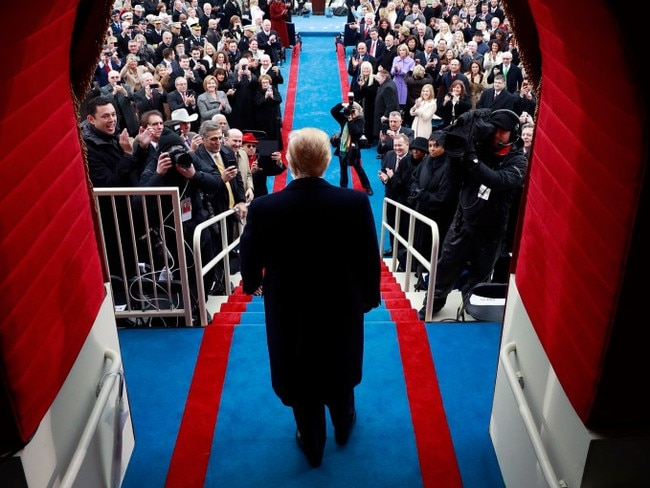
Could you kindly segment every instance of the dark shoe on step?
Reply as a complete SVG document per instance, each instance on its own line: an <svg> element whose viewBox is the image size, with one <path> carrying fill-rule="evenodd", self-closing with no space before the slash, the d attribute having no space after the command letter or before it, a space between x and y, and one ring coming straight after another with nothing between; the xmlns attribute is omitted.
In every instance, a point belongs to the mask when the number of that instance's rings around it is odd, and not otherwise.
<svg viewBox="0 0 650 488"><path fill-rule="evenodd" d="M392 248L383 252L383 257L392 257L393 253L393 249Z"/></svg>
<svg viewBox="0 0 650 488"><path fill-rule="evenodd" d="M373 192L372 188L368 188L365 190L368 195L371 196L375 193Z"/></svg>
<svg viewBox="0 0 650 488"><path fill-rule="evenodd" d="M381 159L384 157L380 154L377 154L376 159Z"/></svg>
<svg viewBox="0 0 650 488"><path fill-rule="evenodd" d="M312 453L308 452L299 430L296 430L296 440L299 447L305 455L310 466L315 468L321 466L322 462L322 453L319 455Z"/></svg>
<svg viewBox="0 0 650 488"><path fill-rule="evenodd" d="M337 445L341 446L346 445L348 441L352 430L356 422L356 411L354 411L348 423L345 427L337 429L335 427L335 440Z"/></svg>

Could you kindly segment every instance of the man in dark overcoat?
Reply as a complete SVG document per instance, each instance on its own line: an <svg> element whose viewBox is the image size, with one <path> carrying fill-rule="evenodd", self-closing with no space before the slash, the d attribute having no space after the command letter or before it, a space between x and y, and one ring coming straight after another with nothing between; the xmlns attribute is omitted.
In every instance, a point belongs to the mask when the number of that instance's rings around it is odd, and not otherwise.
<svg viewBox="0 0 650 488"><path fill-rule="evenodd" d="M380 304L380 261L376 230L368 196L362 192L335 187L322 178L331 158L329 136L319 129L305 128L293 132L288 141L287 159L293 179L285 189L253 200L250 204L247 221L240 242L241 273L245 293L263 292L272 385L276 394L285 405L292 407L297 427L297 441L312 467L321 465L326 438L325 405L329 408L337 445L346 444L356 419L354 387L361 382L364 338L364 314Z"/></svg>

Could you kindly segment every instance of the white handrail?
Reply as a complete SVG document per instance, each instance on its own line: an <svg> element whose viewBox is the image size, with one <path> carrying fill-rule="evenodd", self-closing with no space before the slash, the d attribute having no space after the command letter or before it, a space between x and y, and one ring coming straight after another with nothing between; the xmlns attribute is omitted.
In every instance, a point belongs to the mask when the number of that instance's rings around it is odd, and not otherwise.
<svg viewBox="0 0 650 488"><path fill-rule="evenodd" d="M548 486L552 488L568 488L567 482L558 479L540 435L539 434L532 413L525 396L522 391L523 387L523 378L520 372L516 372L510 360L510 354L516 351L516 342L511 342L502 347L500 354L500 361L504 368L505 374L516 401L518 408L534 450L541 469Z"/></svg>
<svg viewBox="0 0 650 488"><path fill-rule="evenodd" d="M221 213L212 217L196 226L193 235L193 251L195 263L195 268L197 288L197 294L200 298L205 295L203 277L216 266L219 261L223 261L224 270L225 290L226 295L231 295L232 291L229 277L230 273L230 252L238 246L240 239L241 231L245 222L239 221L240 230L239 234L232 242L228 242L229 234L227 231L228 217L237 213L234 209L229 209ZM201 253L201 235L203 231L213 225L219 225L221 241L220 246L222 250L207 263L203 265L203 257ZM204 300L199 300L199 320L201 326L207 326L207 308Z"/></svg>
<svg viewBox="0 0 650 488"><path fill-rule="evenodd" d="M112 367L100 380L98 387L97 398L73 456L59 486L61 488L70 488L75 481L84 460L86 456L91 442L101 418L101 416L106 405L116 380L120 382L120 392L118 396L119 401L122 394L122 384L121 359L117 352L108 348L104 353L104 357L112 361ZM112 470L112 479L111 487L119 486L119 479L120 473L116 470ZM114 439L117 444L121 446L121 439L116 435L119 438ZM114 432L120 432L121 435L122 430L116 428ZM120 418L113 420L116 422L120 422ZM120 415L119 410L116 410L116 415Z"/></svg>
<svg viewBox="0 0 650 488"><path fill-rule="evenodd" d="M435 287L437 268L437 259L439 251L439 230L436 222L411 208L389 198L384 198L383 202L380 238L380 252L381 254L386 230L392 237L393 260L391 272L395 272L397 265L397 258L398 242L404 246L407 252L407 256L405 265L407 270L404 288L408 291L410 283L412 256L429 271L429 277L427 291L427 301L425 309L425 322L431 321L433 313L433 291ZM432 241L431 253L428 259L421 255L413 245L416 220L429 227ZM402 211L409 216L408 238L404 239L399 233ZM389 205L395 207L395 223L393 228L387 223L387 211Z"/></svg>

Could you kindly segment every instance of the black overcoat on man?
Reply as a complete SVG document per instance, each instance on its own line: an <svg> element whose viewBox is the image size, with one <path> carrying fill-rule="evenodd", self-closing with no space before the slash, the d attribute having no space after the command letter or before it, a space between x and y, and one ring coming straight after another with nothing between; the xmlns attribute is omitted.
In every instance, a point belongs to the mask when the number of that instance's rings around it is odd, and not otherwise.
<svg viewBox="0 0 650 488"><path fill-rule="evenodd" d="M253 200L250 205L246 223L240 243L241 273L245 292L252 294L263 284L267 339L269 350L272 385L275 392L284 404L290 406L306 396L325 398L343 389L351 389L361 381L363 357L364 313L380 304L380 265L376 230L367 194L335 187L321 178L311 177L293 180L285 189Z"/></svg>

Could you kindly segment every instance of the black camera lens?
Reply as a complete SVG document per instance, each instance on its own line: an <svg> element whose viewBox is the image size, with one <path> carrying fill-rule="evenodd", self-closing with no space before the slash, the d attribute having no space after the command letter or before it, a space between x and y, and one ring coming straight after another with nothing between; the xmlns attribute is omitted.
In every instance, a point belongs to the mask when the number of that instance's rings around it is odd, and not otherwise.
<svg viewBox="0 0 650 488"><path fill-rule="evenodd" d="M174 146L169 152L169 156L172 161L172 163L186 169L190 168L192 165L192 158L187 149L183 146Z"/></svg>

